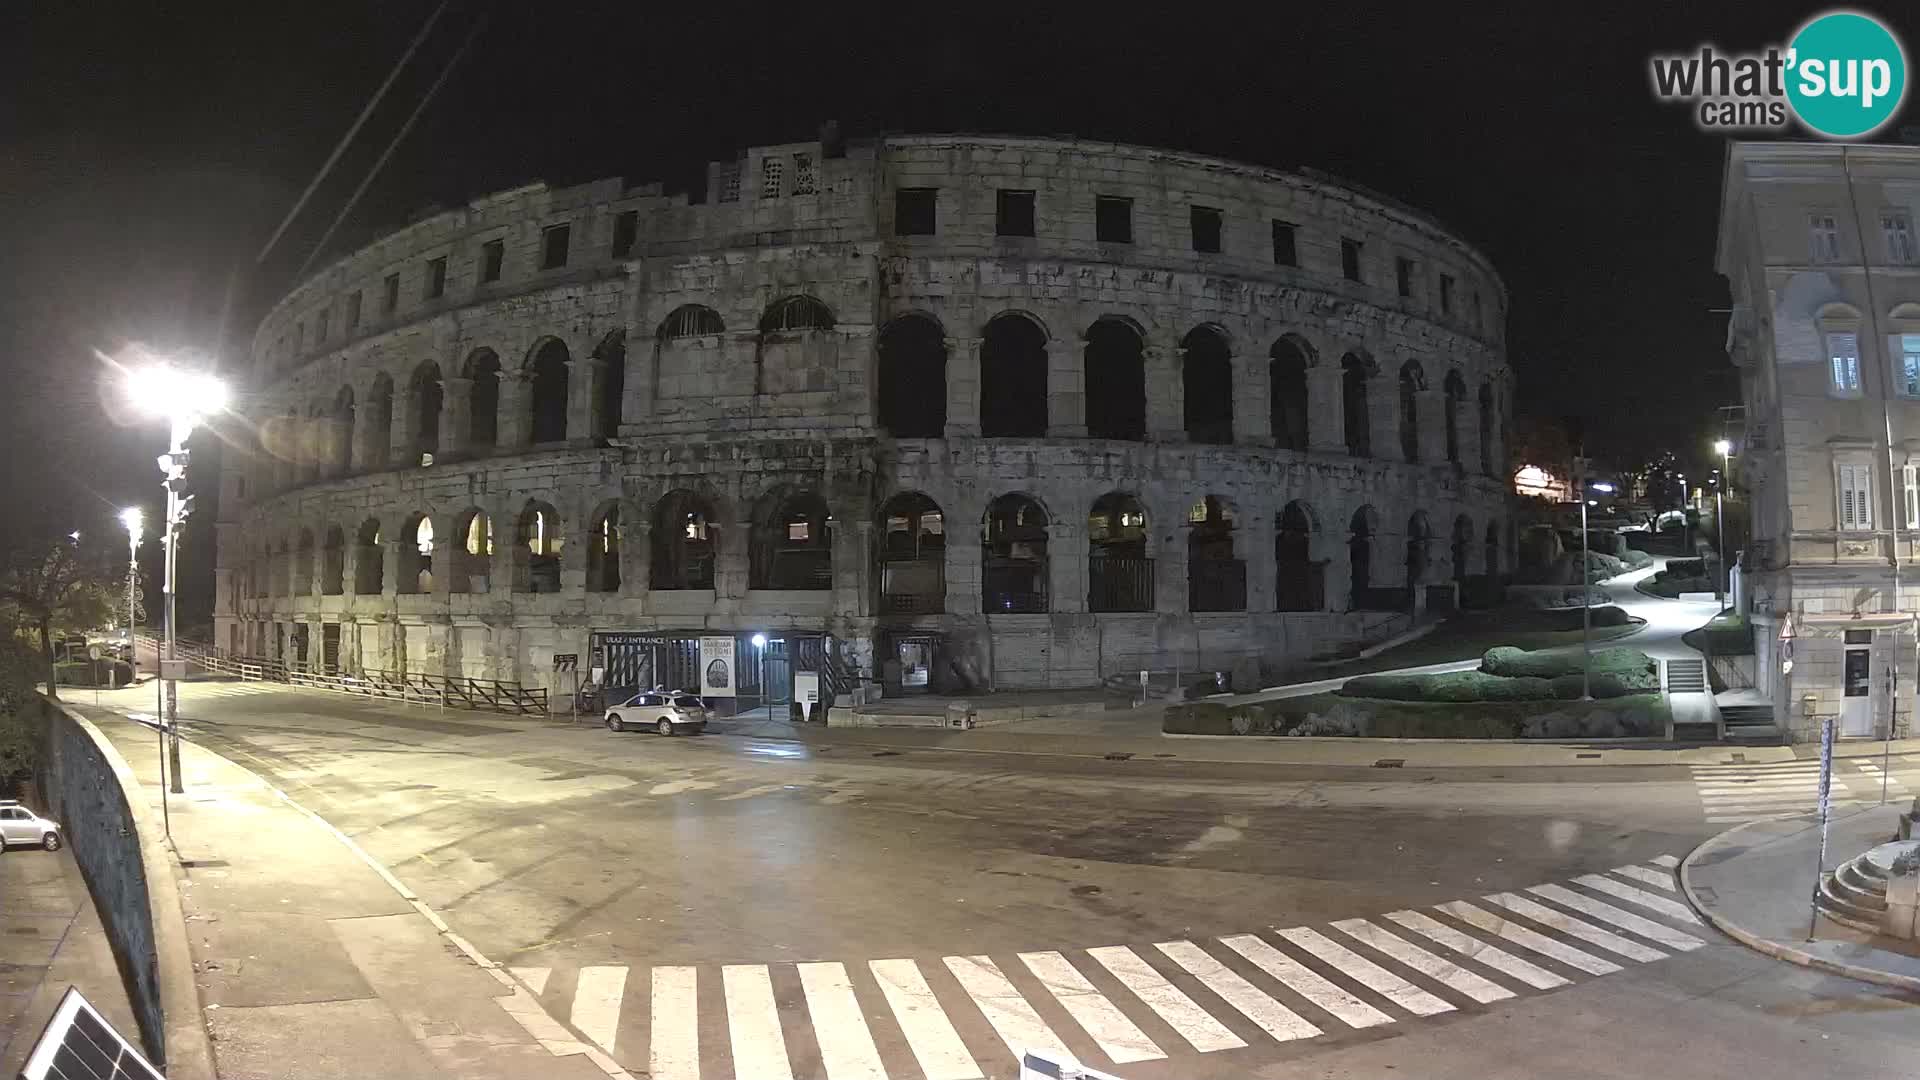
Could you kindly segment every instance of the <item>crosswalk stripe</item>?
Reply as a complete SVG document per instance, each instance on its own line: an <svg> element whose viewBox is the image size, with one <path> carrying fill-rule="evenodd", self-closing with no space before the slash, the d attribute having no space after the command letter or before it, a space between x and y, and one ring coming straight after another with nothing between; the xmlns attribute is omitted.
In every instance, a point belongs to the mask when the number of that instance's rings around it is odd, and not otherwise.
<svg viewBox="0 0 1920 1080"><path fill-rule="evenodd" d="M1160 942L1156 947L1215 994L1280 1042L1322 1035L1320 1029L1256 988L1252 984L1190 941Z"/></svg>
<svg viewBox="0 0 1920 1080"><path fill-rule="evenodd" d="M1333 923L1335 928L1420 973L1436 980L1482 1004L1514 997L1513 992L1419 947L1363 919L1351 919Z"/></svg>
<svg viewBox="0 0 1920 1080"><path fill-rule="evenodd" d="M1690 909L1676 902L1598 875L1589 874L1575 878L1574 882L1644 907L1681 922L1696 925L1702 924Z"/></svg>
<svg viewBox="0 0 1920 1080"><path fill-rule="evenodd" d="M1392 1023L1392 1018L1337 986L1280 951L1261 938L1249 934L1220 938L1223 943L1273 977L1351 1027L1360 1028Z"/></svg>
<svg viewBox="0 0 1920 1080"><path fill-rule="evenodd" d="M570 1018L573 1026L609 1053L614 1050L622 997L628 968L624 966L586 966L579 969Z"/></svg>
<svg viewBox="0 0 1920 1080"><path fill-rule="evenodd" d="M1058 951L1018 953L1022 962L1114 1062L1119 1064L1165 1058L1166 1054Z"/></svg>
<svg viewBox="0 0 1920 1080"><path fill-rule="evenodd" d="M768 968L764 965L724 965L722 974L735 1076L740 1080L793 1080Z"/></svg>
<svg viewBox="0 0 1920 1080"><path fill-rule="evenodd" d="M510 973L527 985L533 994L538 995L543 994L549 978L551 969L546 967L509 967Z"/></svg>
<svg viewBox="0 0 1920 1080"><path fill-rule="evenodd" d="M1026 1049L1066 1051L1062 1042L989 957L983 956L947 956L943 961L1015 1057L1019 1058Z"/></svg>
<svg viewBox="0 0 1920 1080"><path fill-rule="evenodd" d="M1669 854L1663 854L1654 857L1648 861L1652 864L1670 868L1675 868L1679 866L1681 860L1677 857Z"/></svg>
<svg viewBox="0 0 1920 1080"><path fill-rule="evenodd" d="M1196 1050L1203 1053L1242 1047L1247 1044L1169 982L1131 949L1123 946L1088 949L1087 954L1121 982Z"/></svg>
<svg viewBox="0 0 1920 1080"><path fill-rule="evenodd" d="M869 966L922 1071L928 1080L981 1080L983 1074L939 1005L918 966L910 959L871 960Z"/></svg>
<svg viewBox="0 0 1920 1080"><path fill-rule="evenodd" d="M1622 970L1618 965L1546 937L1467 902L1457 901L1437 905L1437 909L1452 915L1475 927L1511 943L1549 957L1593 975L1604 975Z"/></svg>
<svg viewBox="0 0 1920 1080"><path fill-rule="evenodd" d="M1418 911L1404 910L1387 914L1386 918L1435 941L1453 951L1515 978L1537 989L1551 989L1569 984L1570 980L1447 926Z"/></svg>
<svg viewBox="0 0 1920 1080"><path fill-rule="evenodd" d="M1612 872L1618 875L1650 884L1670 892L1677 891L1671 872L1661 872L1637 866L1623 866L1614 868Z"/></svg>
<svg viewBox="0 0 1920 1080"><path fill-rule="evenodd" d="M1817 777L1798 780L1758 781L1750 783L1734 784L1714 784L1702 783L1696 784L1697 790L1703 795L1733 795L1750 794L1767 791L1795 791L1817 788Z"/></svg>
<svg viewBox="0 0 1920 1080"><path fill-rule="evenodd" d="M1747 803L1768 803L1806 801L1817 798L1817 788L1784 791L1756 791L1737 794L1717 795L1702 793L1699 798L1704 805L1710 806L1737 805Z"/></svg>
<svg viewBox="0 0 1920 1080"><path fill-rule="evenodd" d="M651 973L650 1069L653 1080L699 1080L700 1070L697 1017L697 969L693 967L654 967Z"/></svg>
<svg viewBox="0 0 1920 1080"><path fill-rule="evenodd" d="M828 1080L886 1080L885 1070L844 966L836 961L796 964Z"/></svg>
<svg viewBox="0 0 1920 1080"><path fill-rule="evenodd" d="M1300 927L1277 931L1279 936L1337 969L1355 981L1375 991L1415 1015L1427 1016L1455 1010L1453 1005L1425 991L1310 928Z"/></svg>
<svg viewBox="0 0 1920 1080"><path fill-rule="evenodd" d="M1666 954L1571 916L1512 893L1489 894L1485 899L1558 932L1583 940L1590 944L1638 962L1648 962L1666 959Z"/></svg>
<svg viewBox="0 0 1920 1080"><path fill-rule="evenodd" d="M1689 951L1702 947L1706 942L1691 935L1557 885L1549 884L1528 888L1530 892L1668 947L1683 951Z"/></svg>

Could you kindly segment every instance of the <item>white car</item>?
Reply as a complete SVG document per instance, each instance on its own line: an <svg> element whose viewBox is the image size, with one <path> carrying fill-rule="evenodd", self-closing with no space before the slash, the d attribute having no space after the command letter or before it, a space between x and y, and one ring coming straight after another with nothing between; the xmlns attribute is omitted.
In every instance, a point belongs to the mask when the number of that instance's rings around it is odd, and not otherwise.
<svg viewBox="0 0 1920 1080"><path fill-rule="evenodd" d="M618 732L633 728L650 729L662 735L701 732L707 723L707 714L700 698L683 692L655 690L642 692L606 710L605 721L609 730Z"/></svg>
<svg viewBox="0 0 1920 1080"><path fill-rule="evenodd" d="M59 823L38 816L14 800L0 800L0 849L15 845L35 845L50 851L58 850L62 843Z"/></svg>

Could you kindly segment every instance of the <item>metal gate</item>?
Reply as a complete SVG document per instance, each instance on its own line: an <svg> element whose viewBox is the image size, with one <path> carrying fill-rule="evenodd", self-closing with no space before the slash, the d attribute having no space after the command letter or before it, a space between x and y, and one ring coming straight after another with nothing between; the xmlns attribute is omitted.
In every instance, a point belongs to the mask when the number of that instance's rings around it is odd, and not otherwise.
<svg viewBox="0 0 1920 1080"><path fill-rule="evenodd" d="M336 623L323 624L322 659L322 672L328 674L337 674L340 669L341 626Z"/></svg>

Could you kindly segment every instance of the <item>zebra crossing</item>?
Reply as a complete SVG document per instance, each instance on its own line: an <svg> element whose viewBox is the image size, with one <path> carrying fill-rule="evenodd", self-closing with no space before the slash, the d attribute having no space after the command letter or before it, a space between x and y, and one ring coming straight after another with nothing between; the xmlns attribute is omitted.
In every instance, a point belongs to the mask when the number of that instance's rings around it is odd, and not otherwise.
<svg viewBox="0 0 1920 1080"><path fill-rule="evenodd" d="M1690 769L1707 823L1739 823L1776 815L1817 810L1820 763L1816 758L1778 762L1694 765ZM1883 774L1880 759L1848 758L1835 760L1830 801L1836 810L1880 802ZM1909 755L1893 758L1892 774L1884 774L1889 798L1911 798L1913 793L1902 779L1902 772L1912 775L1920 765L1920 758Z"/></svg>
<svg viewBox="0 0 1920 1080"><path fill-rule="evenodd" d="M1644 864L1416 910L1210 938L986 955L704 966L510 967L512 974L553 1013L630 1070L663 1080L879 1080L920 1076L930 1080L998 1080L1018 1074L1017 1059L1026 1049L1064 1053L1100 1067L1236 1052L1469 1010L1654 962L1707 945L1702 924L1677 897L1673 874L1679 860L1665 855Z"/></svg>

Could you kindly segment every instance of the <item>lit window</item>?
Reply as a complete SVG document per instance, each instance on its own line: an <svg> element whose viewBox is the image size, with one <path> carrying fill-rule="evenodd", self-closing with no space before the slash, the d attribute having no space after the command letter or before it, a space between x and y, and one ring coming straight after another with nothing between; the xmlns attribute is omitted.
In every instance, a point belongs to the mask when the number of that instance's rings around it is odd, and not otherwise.
<svg viewBox="0 0 1920 1080"><path fill-rule="evenodd" d="M431 556L433 550L434 534L432 523L430 518L423 517L418 526L415 539L417 549L421 555Z"/></svg>
<svg viewBox="0 0 1920 1080"><path fill-rule="evenodd" d="M807 541L810 537L810 527L808 522L804 521L790 522L787 527L787 536L790 541Z"/></svg>
<svg viewBox="0 0 1920 1080"><path fill-rule="evenodd" d="M1840 261L1839 231L1836 219L1832 214L1811 214L1809 221L1810 261L1814 263L1830 263Z"/></svg>
<svg viewBox="0 0 1920 1080"><path fill-rule="evenodd" d="M1830 360L1830 374L1833 392L1840 394L1858 394L1861 390L1859 354L1856 333L1829 333L1826 338Z"/></svg>

